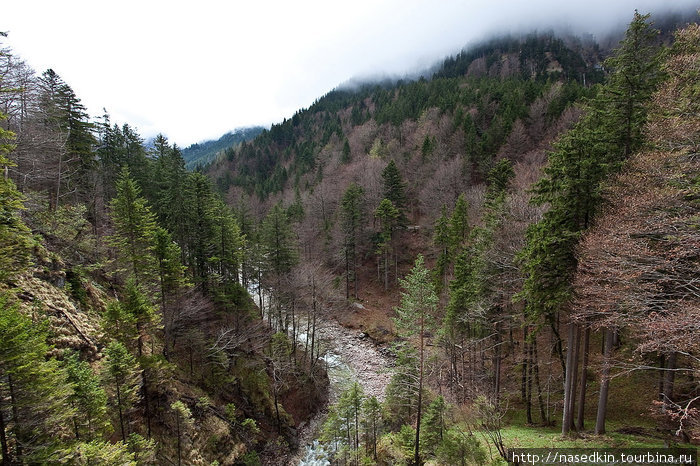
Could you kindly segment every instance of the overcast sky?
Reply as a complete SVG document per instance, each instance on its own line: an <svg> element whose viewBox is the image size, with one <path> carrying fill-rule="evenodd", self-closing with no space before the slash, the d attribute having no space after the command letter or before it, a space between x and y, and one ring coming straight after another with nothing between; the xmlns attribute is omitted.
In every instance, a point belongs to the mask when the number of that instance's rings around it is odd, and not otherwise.
<svg viewBox="0 0 700 466"><path fill-rule="evenodd" d="M116 122L133 124L145 138L161 132L182 146L206 139L213 139L237 127L279 122L348 79L389 73L401 75L429 65L492 33L556 27L599 34L611 27L629 22L636 7L643 14L669 4L686 9L698 4L698 0L461 0L422 1L416 0L270 0L226 1L200 0L192 2L142 0L52 0L48 1L16 0L3 4L0 31L10 32L4 42L39 73L51 67L72 87L92 115L100 115L104 106Z"/></svg>

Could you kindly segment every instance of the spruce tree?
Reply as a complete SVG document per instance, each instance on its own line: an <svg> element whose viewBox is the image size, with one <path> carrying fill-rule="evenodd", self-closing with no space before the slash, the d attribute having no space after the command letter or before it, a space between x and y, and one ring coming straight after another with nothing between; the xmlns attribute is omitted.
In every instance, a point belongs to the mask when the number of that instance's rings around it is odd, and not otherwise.
<svg viewBox="0 0 700 466"><path fill-rule="evenodd" d="M19 211L23 208L22 197L15 185L8 177L8 168L14 165L7 156L15 149L14 140L16 135L0 126L0 170L3 170L0 174L0 281L4 281L26 267L30 261L30 250L32 243L29 230L19 217ZM7 118L0 112L0 122Z"/></svg>
<svg viewBox="0 0 700 466"><path fill-rule="evenodd" d="M123 441L126 441L129 431L129 422L130 412L137 399L137 365L134 358L123 344L113 341L107 347L105 351L107 358L102 375L106 385L110 388L109 402L113 409L112 413L116 416L117 427Z"/></svg>
<svg viewBox="0 0 700 466"><path fill-rule="evenodd" d="M47 344L47 322L36 322L22 313L6 294L0 294L0 380L0 444L3 460L9 464L39 464L60 463L65 453L65 428L75 414L69 403L70 386L65 373L55 359L46 357L50 348Z"/></svg>
<svg viewBox="0 0 700 466"><path fill-rule="evenodd" d="M406 278L400 281L402 288L400 305L395 310L397 315L394 321L399 335L405 337L418 337L418 350L417 411L414 459L414 464L420 465L420 436L422 417L422 406L423 382L425 371L425 360L426 334L431 332L433 325L433 321L438 302L431 278L431 271L425 267L423 256L419 255L416 259L414 267Z"/></svg>
<svg viewBox="0 0 700 466"><path fill-rule="evenodd" d="M397 166L393 159L392 159L382 172L383 184L383 194L384 198L390 200L399 213L398 221L400 226L405 226L408 222L406 214L407 200L405 189L405 183Z"/></svg>
<svg viewBox="0 0 700 466"><path fill-rule="evenodd" d="M350 298L350 282L352 281L354 285L354 298L358 299L357 276L357 251L358 243L362 234L364 208L363 204L364 196L364 189L352 182L345 192L341 201L341 222L343 233L343 250L345 261L346 289L346 299Z"/></svg>
<svg viewBox="0 0 700 466"><path fill-rule="evenodd" d="M377 247L376 252L378 259L383 256L384 260L384 285L385 291L388 290L389 262L390 253L393 245L392 243L394 232L398 227L400 219L400 212L389 199L383 199L380 204L374 212L375 218L379 219L380 225L380 230L377 239ZM379 270L379 260L378 262L378 272Z"/></svg>
<svg viewBox="0 0 700 466"><path fill-rule="evenodd" d="M119 252L119 258L124 267L123 271L127 277L132 277L137 285L151 285L155 279L155 263L153 255L153 237L156 227L155 218L145 199L140 196L140 189L131 176L128 168L124 167L117 181L116 190L116 197L110 202L111 215L114 226L114 233L110 238L110 242Z"/></svg>
<svg viewBox="0 0 700 466"><path fill-rule="evenodd" d="M71 386L72 392L68 399L69 403L75 411L73 418L73 426L76 438L84 442L89 442L101 438L109 424L107 420L107 396L101 385L98 377L87 362L80 360L78 353L74 353L65 358L64 363L67 374L67 379Z"/></svg>

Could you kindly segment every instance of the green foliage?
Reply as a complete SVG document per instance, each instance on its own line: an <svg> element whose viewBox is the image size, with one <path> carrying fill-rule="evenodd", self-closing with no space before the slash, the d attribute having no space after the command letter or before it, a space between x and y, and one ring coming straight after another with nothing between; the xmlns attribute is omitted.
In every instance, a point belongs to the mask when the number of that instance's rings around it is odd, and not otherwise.
<svg viewBox="0 0 700 466"><path fill-rule="evenodd" d="M588 112L575 127L558 140L549 156L549 163L545 170L545 177L534 186L533 202L538 205L549 204L549 209L540 221L528 229L526 246L520 255L526 279L519 297L526 302L526 311L533 321L543 316L552 326L554 316L571 297L572 278L577 266L575 248L582 232L589 227L601 200L601 186L610 174L617 171L625 157L640 146L643 126L646 116L645 104L660 78L659 62L661 50L655 40L657 33L647 21L648 17L636 13L620 46L606 63L612 70L609 78L588 107Z"/></svg>
<svg viewBox="0 0 700 466"><path fill-rule="evenodd" d="M128 277L132 277L137 284L149 284L153 278L155 267L153 256L153 236L156 228L155 217L145 199L140 196L141 190L131 177L129 170L125 167L121 172L116 185L116 196L110 204L111 216L114 226L114 234L109 238L110 244L118 249L120 259L124 267L123 272Z"/></svg>
<svg viewBox="0 0 700 466"><path fill-rule="evenodd" d="M261 232L261 241L263 245L264 253L267 260L267 270L271 273L278 276L288 272L298 262L298 254L295 235L292 229L288 218L281 206L277 204L270 211L262 223Z"/></svg>
<svg viewBox="0 0 700 466"><path fill-rule="evenodd" d="M71 405L75 410L72 423L75 431L76 438L89 442L102 437L109 425L107 414L107 397L98 377L87 362L80 360L78 354L74 353L64 359L64 365L66 369L67 379L72 388L72 392L68 399Z"/></svg>
<svg viewBox="0 0 700 466"><path fill-rule="evenodd" d="M445 417L447 409L447 404L442 396L438 396L426 409L425 413L421 421L421 450L424 454L433 455L437 446L442 442L445 436L446 426L446 422Z"/></svg>
<svg viewBox="0 0 700 466"><path fill-rule="evenodd" d="M474 434L464 430L457 426L454 426L447 430L441 441L435 448L436 456L440 464L465 466L477 464L480 465L488 463L488 455L486 451Z"/></svg>
<svg viewBox="0 0 700 466"><path fill-rule="evenodd" d="M438 300L432 283L430 270L424 264L424 257L420 255L416 258L414 266L405 279L401 279L400 283L402 288L400 305L395 308L396 316L394 320L399 336L410 337L427 332L432 328L434 316L437 308Z"/></svg>
<svg viewBox="0 0 700 466"><path fill-rule="evenodd" d="M407 220L405 211L407 202L407 199L405 191L405 183L393 159L392 159L384 169L382 172L383 184L383 194L384 198L392 202L393 206L399 211L399 225L403 226L407 224Z"/></svg>
<svg viewBox="0 0 700 466"><path fill-rule="evenodd" d="M19 212L23 207L22 198L13 182L4 174L0 174L0 281L4 281L25 268L30 263L30 251L33 244L28 229L19 217ZM7 157L15 147L14 143L15 134L0 126L0 167L6 171L13 164ZM0 123L7 118L0 112Z"/></svg>
<svg viewBox="0 0 700 466"><path fill-rule="evenodd" d="M70 386L65 373L55 359L47 359L48 346L46 342L47 332L45 323L33 321L22 313L6 294L0 294L0 375L0 413L5 436L14 439L12 448L2 452L4 459L11 463L44 464L60 461L65 440L65 428L75 413L69 402Z"/></svg>
<svg viewBox="0 0 700 466"><path fill-rule="evenodd" d="M122 442L111 443L100 440L93 440L87 443L81 442L75 448L75 455L72 459L72 464L80 465L99 466L111 466L115 465L124 466L135 466L142 463L137 462L134 453L129 452L127 446Z"/></svg>
<svg viewBox="0 0 700 466"><path fill-rule="evenodd" d="M350 280L355 284L355 298L357 298L357 279L356 272L357 250L362 234L364 222L364 192L363 188L351 182L343 196L341 202L340 212L344 243L343 250L345 259L346 279L346 298L350 297Z"/></svg>
<svg viewBox="0 0 700 466"><path fill-rule="evenodd" d="M341 163L346 164L350 162L351 160L351 148L348 141L347 137L344 141L342 151L341 159Z"/></svg>
<svg viewBox="0 0 700 466"><path fill-rule="evenodd" d="M154 439L147 439L136 433L131 433L127 439L128 450L132 453L137 464L154 464L156 460L156 443Z"/></svg>
<svg viewBox="0 0 700 466"><path fill-rule="evenodd" d="M447 213L447 207L443 204L441 210L441 215L435 220L433 235L433 243L439 250L439 254L436 261L434 283L437 294L441 292L447 281L447 275L452 256L450 253L450 240L449 219Z"/></svg>
<svg viewBox="0 0 700 466"><path fill-rule="evenodd" d="M185 268L181 262L182 250L173 240L169 232L158 225L154 231L153 240L153 253L157 266L157 270L159 286L161 293L161 305L164 306L169 299L174 298L178 291L187 284L185 277Z"/></svg>
<svg viewBox="0 0 700 466"><path fill-rule="evenodd" d="M468 205L464 194L460 194L455 204L455 207L449 221L449 247L453 255L457 253L466 239L470 229L468 214Z"/></svg>
<svg viewBox="0 0 700 466"><path fill-rule="evenodd" d="M245 418L242 423L241 421L241 426L248 432L252 435L257 435L261 432L255 420L250 418Z"/></svg>
<svg viewBox="0 0 700 466"><path fill-rule="evenodd" d="M617 48L604 64L611 72L601 97L606 115L609 119L607 123L611 138L621 156L626 157L641 146L643 139L643 131L647 115L647 103L664 76L661 69L661 61L665 53L659 42L659 31L652 27L649 14L643 16L636 10L633 19L629 25L624 38Z"/></svg>
<svg viewBox="0 0 700 466"><path fill-rule="evenodd" d="M128 420L130 412L138 397L137 367L136 360L122 343L113 340L105 350L107 358L103 369L102 376L106 386L109 387L108 398L109 403L112 408L112 414L123 441L126 441L129 431L129 424Z"/></svg>
<svg viewBox="0 0 700 466"><path fill-rule="evenodd" d="M387 412L387 420L392 428L397 428L403 424L410 422L412 417L417 411L417 402L419 371L419 361L418 352L414 346L410 344L405 343L397 345L394 349L396 356L394 371L385 391L386 395L385 405Z"/></svg>

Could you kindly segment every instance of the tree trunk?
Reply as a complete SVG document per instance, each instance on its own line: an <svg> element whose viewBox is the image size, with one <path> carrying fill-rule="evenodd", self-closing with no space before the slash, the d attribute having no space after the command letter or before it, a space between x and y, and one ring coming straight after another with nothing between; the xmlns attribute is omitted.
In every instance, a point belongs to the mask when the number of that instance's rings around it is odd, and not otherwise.
<svg viewBox="0 0 700 466"><path fill-rule="evenodd" d="M17 405L17 401L14 388L14 385L12 381L12 377L8 374L8 385L10 394L10 398L12 410L13 421L15 425L14 431L15 433L15 439L16 443L15 452L16 459L18 464L23 464L23 448L24 436L21 427L21 422L19 418Z"/></svg>
<svg viewBox="0 0 700 466"><path fill-rule="evenodd" d="M580 334L580 328L573 322L569 324L568 337L568 347L566 357L565 379L564 392L564 404L562 422L562 435L568 435L573 425L573 412L575 404L574 400L576 388L578 353L578 341Z"/></svg>
<svg viewBox="0 0 700 466"><path fill-rule="evenodd" d="M415 439L414 462L414 466L420 466L420 453L419 449L420 443L420 432L422 409L422 388L423 384L424 362L424 317L420 316L420 351L419 374L418 399L417 400L417 413L416 434Z"/></svg>
<svg viewBox="0 0 700 466"><path fill-rule="evenodd" d="M585 402L587 385L587 375L589 354L590 332L590 327L586 326L584 333L582 362L581 379L581 388L578 399L577 423L576 424L579 431L584 431Z"/></svg>
<svg viewBox="0 0 700 466"><path fill-rule="evenodd" d="M543 399L540 380L539 373L538 355L537 348L537 340L538 339L534 338L532 344L532 357L531 362L533 366L534 378L535 384L537 391L538 404L540 413L540 418L543 425L549 425L549 420L545 408L545 404Z"/></svg>
<svg viewBox="0 0 700 466"><path fill-rule="evenodd" d="M150 439L151 437L151 414L149 397L148 386L148 380L146 370L142 370L141 374L143 387L143 393L145 414L147 426L147 438Z"/></svg>
<svg viewBox="0 0 700 466"><path fill-rule="evenodd" d="M609 389L611 357L611 353L613 340L614 337L613 330L608 328L605 331L603 347L603 367L601 373L601 379L598 406L596 421L595 432L596 435L601 435L605 433L605 423L607 411L607 404Z"/></svg>
<svg viewBox="0 0 700 466"><path fill-rule="evenodd" d="M176 413L176 426L177 444L178 462L178 466L182 465L181 464L181 441L180 422L180 418L179 413Z"/></svg>
<svg viewBox="0 0 700 466"><path fill-rule="evenodd" d="M122 437L122 441L126 443L126 434L123 416L122 405L120 385L119 381L115 376L115 383L117 400L118 414L119 421L120 425L120 429Z"/></svg>
<svg viewBox="0 0 700 466"><path fill-rule="evenodd" d="M500 330L497 325L495 336L495 343L494 347L493 368L494 373L493 390L493 399L494 405L498 406L500 392L501 378L501 339Z"/></svg>
<svg viewBox="0 0 700 466"><path fill-rule="evenodd" d="M526 396L526 407L527 423L530 425L534 424L532 413L532 399L533 371L532 348L532 344L528 340L525 344L527 359L527 373Z"/></svg>
<svg viewBox="0 0 700 466"><path fill-rule="evenodd" d="M11 464L11 460L9 454L9 450L6 435L6 424L3 415L3 408L0 404L0 452L2 456L2 465L7 465ZM0 398L0 402L2 401Z"/></svg>
<svg viewBox="0 0 700 466"><path fill-rule="evenodd" d="M350 269L349 264L349 260L347 247L346 245L345 256L345 261L346 283L346 300L349 300L350 292L349 294L350 286L350 275L349 271Z"/></svg>
<svg viewBox="0 0 700 466"><path fill-rule="evenodd" d="M674 394L675 370L676 366L677 352L672 352L666 359L666 369L664 373L663 388L663 403L662 408L664 412L668 409L673 399Z"/></svg>

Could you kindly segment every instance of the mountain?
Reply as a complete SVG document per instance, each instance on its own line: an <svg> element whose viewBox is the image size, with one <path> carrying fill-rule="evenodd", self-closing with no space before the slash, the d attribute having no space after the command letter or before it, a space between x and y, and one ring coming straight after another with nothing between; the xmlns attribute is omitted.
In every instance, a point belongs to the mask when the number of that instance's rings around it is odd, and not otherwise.
<svg viewBox="0 0 700 466"><path fill-rule="evenodd" d="M243 142L251 140L260 134L265 128L258 126L253 127L239 128L225 134L218 139L205 141L193 144L182 150L182 155L186 163L187 169L193 169L198 166L203 166L214 160L219 153L229 148L233 148Z"/></svg>

